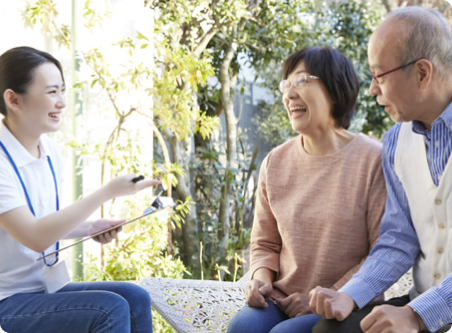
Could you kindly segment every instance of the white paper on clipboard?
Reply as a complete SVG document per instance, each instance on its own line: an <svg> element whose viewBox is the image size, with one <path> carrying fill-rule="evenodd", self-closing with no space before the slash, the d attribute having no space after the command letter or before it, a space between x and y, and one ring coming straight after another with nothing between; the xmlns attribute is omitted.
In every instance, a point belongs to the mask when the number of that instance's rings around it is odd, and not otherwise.
<svg viewBox="0 0 452 333"><path fill-rule="evenodd" d="M156 197L151 205L145 210L143 214L130 220L126 221L122 223L109 228L103 230L99 232L89 236L87 236L80 240L60 249L47 254L38 258L37 261L38 261L55 254L62 251L93 238L102 234L118 228L125 225L130 223L135 222L143 218L157 213L163 211L170 209L173 206L167 206L165 207L155 204L159 202L159 198L163 192L162 190Z"/></svg>

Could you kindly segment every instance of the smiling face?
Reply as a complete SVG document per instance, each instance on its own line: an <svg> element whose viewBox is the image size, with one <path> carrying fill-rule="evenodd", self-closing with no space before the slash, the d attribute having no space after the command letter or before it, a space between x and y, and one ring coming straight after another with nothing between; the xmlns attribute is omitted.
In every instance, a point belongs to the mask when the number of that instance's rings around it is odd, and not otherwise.
<svg viewBox="0 0 452 333"><path fill-rule="evenodd" d="M335 128L335 121L332 116L333 104L329 95L323 83L319 80L308 78L306 83L299 88L295 88L293 84L283 96L283 102L286 108L293 129L297 132L304 135L310 135ZM304 62L300 62L288 76L287 79L291 82L297 74L303 73L307 75L313 75L307 72Z"/></svg>
<svg viewBox="0 0 452 333"><path fill-rule="evenodd" d="M26 93L22 94L18 94L18 103L20 111L17 114L18 118L27 131L39 136L44 133L53 132L58 130L60 126L62 112L66 104L64 93L65 91L65 85L60 70L51 62L40 65L35 69L32 82L28 87Z"/></svg>

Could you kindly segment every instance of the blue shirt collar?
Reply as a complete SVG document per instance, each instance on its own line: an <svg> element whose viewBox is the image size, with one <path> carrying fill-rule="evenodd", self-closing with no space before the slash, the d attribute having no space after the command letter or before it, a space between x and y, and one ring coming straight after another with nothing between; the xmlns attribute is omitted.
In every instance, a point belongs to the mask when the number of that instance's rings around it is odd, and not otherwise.
<svg viewBox="0 0 452 333"><path fill-rule="evenodd" d="M441 123L442 123L447 127L449 131L452 131L452 101L446 108L443 112L432 124L432 129L435 125L439 125ZM422 122L414 120L412 123L412 128L413 132L426 136L429 136L430 132L424 125Z"/></svg>

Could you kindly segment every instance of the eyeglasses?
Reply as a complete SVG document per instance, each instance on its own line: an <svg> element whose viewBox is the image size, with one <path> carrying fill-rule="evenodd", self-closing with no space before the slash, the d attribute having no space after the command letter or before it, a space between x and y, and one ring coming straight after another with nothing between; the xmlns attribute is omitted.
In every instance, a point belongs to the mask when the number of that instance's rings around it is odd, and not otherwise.
<svg viewBox="0 0 452 333"><path fill-rule="evenodd" d="M418 59L401 66L386 72L378 75L375 75L373 70L371 68L370 70L372 77L376 82L377 84L381 83L378 81L378 77L379 78L386 75L391 73L409 66L415 63L421 59Z"/></svg>
<svg viewBox="0 0 452 333"><path fill-rule="evenodd" d="M292 85L296 88L300 88L302 86L306 83L308 79L314 79L318 80L319 78L320 77L304 74L305 73L302 73L295 75L293 79L291 81L287 80L282 80L279 85L279 90L284 94L289 90Z"/></svg>

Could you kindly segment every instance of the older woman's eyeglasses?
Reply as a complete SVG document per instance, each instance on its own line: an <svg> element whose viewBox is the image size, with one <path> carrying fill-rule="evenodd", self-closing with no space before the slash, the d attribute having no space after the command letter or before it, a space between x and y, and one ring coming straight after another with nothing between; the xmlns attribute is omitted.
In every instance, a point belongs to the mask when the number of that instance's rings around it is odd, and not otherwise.
<svg viewBox="0 0 452 333"><path fill-rule="evenodd" d="M294 88L299 88L302 86L306 83L308 79L314 79L318 80L319 78L320 77L304 74L305 73L301 73L296 75L295 75L291 81L287 80L282 80L279 85L279 89L284 95L290 88L292 84Z"/></svg>
<svg viewBox="0 0 452 333"><path fill-rule="evenodd" d="M374 72L371 68L370 70L372 77L376 82L378 84L380 83L378 79L379 78L386 75L391 73L409 66L414 64L415 63L421 59L417 59L417 60L412 61L404 65L400 66L396 68L381 74L377 75L376 76Z"/></svg>

